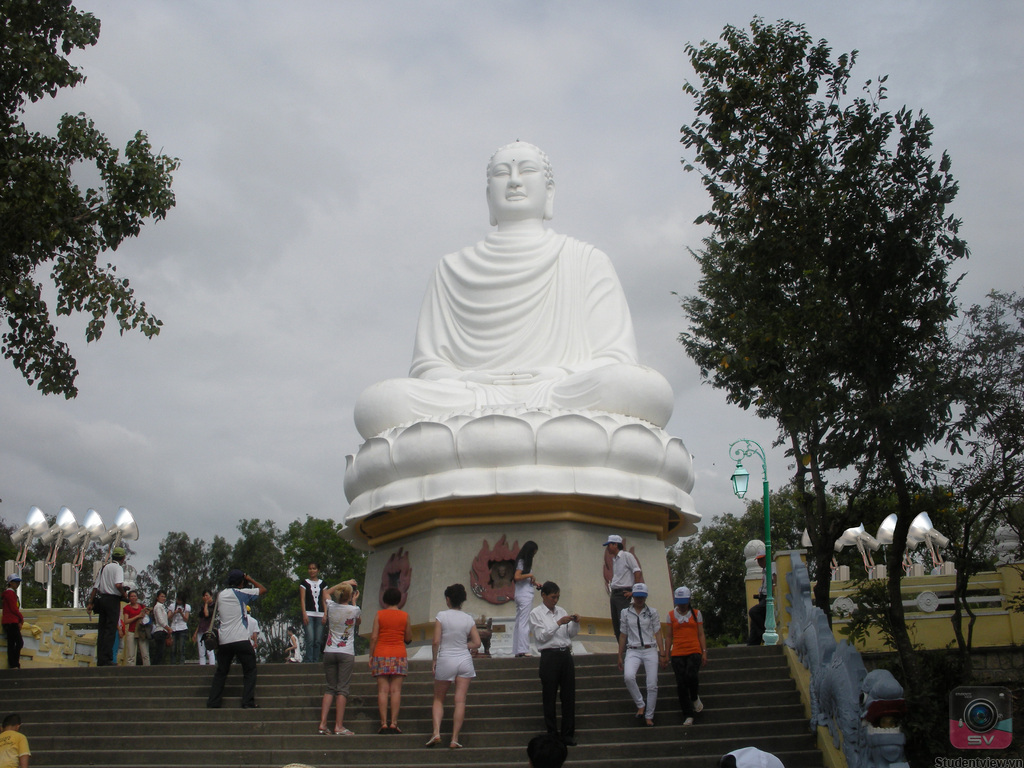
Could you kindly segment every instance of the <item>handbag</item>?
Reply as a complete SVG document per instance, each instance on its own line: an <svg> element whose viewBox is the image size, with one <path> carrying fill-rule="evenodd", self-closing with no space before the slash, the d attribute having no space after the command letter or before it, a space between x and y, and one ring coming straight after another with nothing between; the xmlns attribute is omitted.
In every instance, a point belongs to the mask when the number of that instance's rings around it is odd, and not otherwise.
<svg viewBox="0 0 1024 768"><path fill-rule="evenodd" d="M210 621L210 627L202 636L202 641L206 650L211 650L215 651L219 649L219 640L218 633L215 627L217 602L214 600L214 606Z"/></svg>

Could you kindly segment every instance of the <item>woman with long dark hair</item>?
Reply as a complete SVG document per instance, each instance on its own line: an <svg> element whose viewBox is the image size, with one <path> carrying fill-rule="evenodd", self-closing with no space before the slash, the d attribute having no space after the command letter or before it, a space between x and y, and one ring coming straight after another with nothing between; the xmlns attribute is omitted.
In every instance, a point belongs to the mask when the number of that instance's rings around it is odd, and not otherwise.
<svg viewBox="0 0 1024 768"><path fill-rule="evenodd" d="M530 540L523 544L519 551L516 563L516 568L513 578L515 585L516 618L513 633L513 651L515 658L529 656L530 643L529 630L529 618L535 590L540 588L542 582L533 575L533 559L538 550L538 545L534 541Z"/></svg>
<svg viewBox="0 0 1024 768"><path fill-rule="evenodd" d="M448 610L440 611L436 616L432 646L434 681L434 694L432 706L433 735L425 746L432 747L441 742L440 731L445 699L451 684L455 682L453 730L449 748L456 749L463 748L458 739L464 720L466 699L470 681L476 675L470 651L479 648L481 642L474 618L460 609L468 596L463 584L453 584L444 591Z"/></svg>

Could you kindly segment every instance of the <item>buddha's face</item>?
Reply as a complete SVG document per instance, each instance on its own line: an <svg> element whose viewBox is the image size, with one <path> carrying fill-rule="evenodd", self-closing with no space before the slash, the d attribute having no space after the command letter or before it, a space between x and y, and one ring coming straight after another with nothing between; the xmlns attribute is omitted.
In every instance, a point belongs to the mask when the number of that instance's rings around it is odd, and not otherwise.
<svg viewBox="0 0 1024 768"><path fill-rule="evenodd" d="M510 222L551 219L554 185L548 185L544 162L534 149L524 145L512 145L495 154L489 170L487 185L487 196L492 224L497 225Z"/></svg>

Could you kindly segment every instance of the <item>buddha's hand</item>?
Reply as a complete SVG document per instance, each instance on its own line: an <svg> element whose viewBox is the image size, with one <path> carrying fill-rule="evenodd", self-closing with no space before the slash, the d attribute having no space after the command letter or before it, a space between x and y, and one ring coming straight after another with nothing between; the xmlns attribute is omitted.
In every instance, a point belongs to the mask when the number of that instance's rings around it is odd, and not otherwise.
<svg viewBox="0 0 1024 768"><path fill-rule="evenodd" d="M532 384L543 381L556 381L566 378L568 374L565 369L553 366L502 372L468 371L463 376L464 380L482 384L501 385L513 385Z"/></svg>

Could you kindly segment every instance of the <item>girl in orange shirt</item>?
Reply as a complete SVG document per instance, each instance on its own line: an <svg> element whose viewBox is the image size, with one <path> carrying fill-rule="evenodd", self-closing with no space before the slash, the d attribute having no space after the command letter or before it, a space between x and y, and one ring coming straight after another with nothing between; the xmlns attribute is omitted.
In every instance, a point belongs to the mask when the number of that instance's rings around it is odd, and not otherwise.
<svg viewBox="0 0 1024 768"><path fill-rule="evenodd" d="M378 733L402 733L398 725L402 682L408 671L408 662L406 646L412 639L408 613L398 608L403 599L398 588L390 587L383 593L382 600L385 607L375 615L369 649L371 674L377 679L380 726ZM391 718L389 726L388 713L389 698L391 705Z"/></svg>
<svg viewBox="0 0 1024 768"><path fill-rule="evenodd" d="M669 613L671 628L671 664L676 678L678 695L684 718L684 726L694 725L694 715L703 711L703 705L699 698L699 669L707 663L707 648L703 625L703 618L700 611L690 605L691 592L686 586L680 586L674 593L674 610Z"/></svg>

